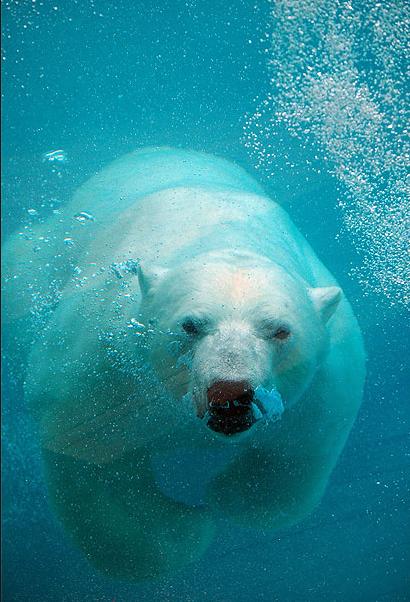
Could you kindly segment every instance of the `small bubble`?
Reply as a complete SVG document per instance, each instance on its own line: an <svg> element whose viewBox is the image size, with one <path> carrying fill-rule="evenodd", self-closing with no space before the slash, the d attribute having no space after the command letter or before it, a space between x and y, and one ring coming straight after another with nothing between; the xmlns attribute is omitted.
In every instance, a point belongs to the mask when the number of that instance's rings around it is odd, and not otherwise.
<svg viewBox="0 0 410 602"><path fill-rule="evenodd" d="M145 325L134 318L131 318L130 323L136 327L143 329L145 329Z"/></svg>
<svg viewBox="0 0 410 602"><path fill-rule="evenodd" d="M144 334L145 329L145 325L134 318L131 318L128 324L127 323L127 328L132 329L137 336L140 336Z"/></svg>
<svg viewBox="0 0 410 602"><path fill-rule="evenodd" d="M48 204L50 208L52 208L56 206L58 206L62 204L62 200L54 197L50 199L49 198Z"/></svg>
<svg viewBox="0 0 410 602"><path fill-rule="evenodd" d="M60 149L56 150L47 152L42 155L42 161L44 162L57 163L65 163L68 161L67 156L64 150Z"/></svg>
<svg viewBox="0 0 410 602"><path fill-rule="evenodd" d="M93 215L85 211L82 211L74 215L74 219L80 223L85 224L85 223L95 221L95 219Z"/></svg>
<svg viewBox="0 0 410 602"><path fill-rule="evenodd" d="M27 213L32 216L34 216L38 215L38 211L35 209L31 208L27 210Z"/></svg>

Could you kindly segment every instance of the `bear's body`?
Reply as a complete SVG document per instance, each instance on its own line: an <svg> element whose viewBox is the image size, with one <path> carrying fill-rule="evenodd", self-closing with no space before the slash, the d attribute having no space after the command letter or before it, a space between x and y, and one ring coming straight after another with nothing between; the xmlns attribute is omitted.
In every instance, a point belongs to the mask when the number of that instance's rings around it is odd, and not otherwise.
<svg viewBox="0 0 410 602"><path fill-rule="evenodd" d="M285 214L243 170L225 161L205 154L164 149L145 149L121 158L84 185L61 215L41 226L39 233L50 238L48 249L30 256L21 239L9 242L10 270L26 294L32 289L46 291L52 282L63 291L44 334L33 347L28 363L27 394L39 425L51 495L63 523L93 563L111 575L137 580L161 575L198 557L212 539L212 516L220 511L242 524L272 528L288 525L302 518L318 503L354 420L361 399L364 376L364 356L360 332L348 302L342 297L335 281ZM152 465L153 457L172 457L177 452L227 450L225 462L207 487L207 505L195 508L166 496L158 485ZM257 387L275 391L283 401L284 411L280 420L256 421ZM84 225L73 219L74 215L85 211L95 218ZM31 301L28 294L21 307L29 308ZM74 246L63 245L67 236L74 240ZM52 269L43 270L45 257Z"/></svg>

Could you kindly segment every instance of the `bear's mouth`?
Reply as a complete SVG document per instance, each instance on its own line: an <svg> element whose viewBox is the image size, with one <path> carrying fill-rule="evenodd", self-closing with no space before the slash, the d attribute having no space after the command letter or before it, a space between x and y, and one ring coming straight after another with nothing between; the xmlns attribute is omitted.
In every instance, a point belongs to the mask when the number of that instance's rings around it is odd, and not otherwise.
<svg viewBox="0 0 410 602"><path fill-rule="evenodd" d="M245 381L217 381L207 390L208 404L208 410L205 417L206 423L208 427L215 432L230 436L240 433L247 430L256 422L253 399L254 393L250 384Z"/></svg>
<svg viewBox="0 0 410 602"><path fill-rule="evenodd" d="M252 409L249 409L237 416L226 416L222 413L214 412L207 412L207 426L215 432L230 436L246 431L256 422Z"/></svg>
<svg viewBox="0 0 410 602"><path fill-rule="evenodd" d="M217 381L207 389L208 408L203 419L209 429L227 436L232 436L248 430L258 421L275 422L280 418L284 410L283 402L280 394L276 388L267 389L260 385L254 390L247 381Z"/></svg>

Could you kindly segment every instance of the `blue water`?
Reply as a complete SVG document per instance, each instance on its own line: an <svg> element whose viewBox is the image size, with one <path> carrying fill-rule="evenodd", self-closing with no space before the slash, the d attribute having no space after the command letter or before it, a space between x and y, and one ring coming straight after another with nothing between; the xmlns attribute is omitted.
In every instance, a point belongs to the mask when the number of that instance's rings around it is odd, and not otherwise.
<svg viewBox="0 0 410 602"><path fill-rule="evenodd" d="M284 204L303 233L341 284L359 319L368 353L367 384L362 409L320 507L298 526L272 534L236 528L222 521L217 539L201 561L170 578L137 586L108 580L93 570L66 537L48 505L35 431L23 399L21 371L6 354L3 381L3 595L4 601L100 601L245 602L249 600L323 602L335 601L392 602L410 600L410 496L408 314L402 276L406 271L406 258L397 252L405 231L405 215L395 204L402 179L397 140L403 140L404 115L397 111L407 97L398 65L404 63L401 40L408 27L405 3L395 3L394 19L375 15L389 36L381 53L382 43L355 23L367 10L366 2L352 4L353 21L335 20L337 35L346 42L342 49L321 59L327 70L333 59L341 72L350 71L359 47L370 51L361 55L360 79L378 73L368 85L376 108L385 115L381 141L363 139L351 149L333 121L325 132L318 130L317 122L336 113L323 114L312 102L307 109L294 86L298 68L304 68L288 41L290 22L301 19L306 53L316 43L305 39L306 31L321 39L324 15L312 25L299 15L273 14L274 2L255 0L171 0L101 2L66 0L22 2L6 0L3 4L3 235L43 218L68 199L78 185L114 158L143 145L168 145L211 152L238 162L259 180L270 195ZM387 227L375 226L363 203L364 189L352 182L352 172L372 176L369 200L380 214L394 207L388 223L390 239L382 238ZM279 124L268 120L275 115L275 102L287 103L292 95L305 111L296 126L294 113ZM349 140L360 130L362 109L355 104L359 121L351 121ZM63 149L62 161L47 161L44 154ZM387 97L386 88L399 91L394 107ZM308 16L314 1L298 3ZM379 150L377 162L373 161L372 144ZM278 56L287 69L279 74ZM258 107L269 96L269 102L258 114ZM341 161L350 168L340 176ZM273 31L276 47L268 46ZM255 122L262 126L253 138ZM381 263L382 250L390 260ZM397 191L393 200L385 191ZM347 44L354 33L355 46ZM281 3L284 11L292 2ZM376 178L382 170L385 180Z"/></svg>

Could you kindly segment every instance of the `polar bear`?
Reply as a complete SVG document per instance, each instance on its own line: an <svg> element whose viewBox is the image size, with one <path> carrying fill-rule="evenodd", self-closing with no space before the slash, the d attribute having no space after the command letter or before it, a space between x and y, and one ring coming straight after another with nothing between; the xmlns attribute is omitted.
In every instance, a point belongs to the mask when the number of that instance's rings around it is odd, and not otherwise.
<svg viewBox="0 0 410 602"><path fill-rule="evenodd" d="M33 241L11 238L6 250L6 295L11 298L17 289L21 300L18 308L9 305L10 318L21 320L29 313L33 298L58 290L42 334L30 350L25 391L38 425L51 500L68 533L95 566L111 576L131 580L151 579L172 572L199 557L212 541L215 517L222 515L239 524L270 529L289 526L304 518L318 504L354 421L361 400L365 371L361 334L351 308L338 285L285 213L243 169L222 159L202 153L166 148L145 148L121 158L83 185L62 213L39 226L33 236L48 239L40 251L32 252ZM161 488L153 464L155 456L170 457L176 452L219 450L225 459L206 485L207 503L196 506L167 496ZM92 217L87 223L74 218L83 212Z"/></svg>

